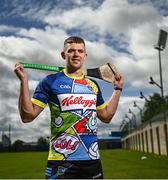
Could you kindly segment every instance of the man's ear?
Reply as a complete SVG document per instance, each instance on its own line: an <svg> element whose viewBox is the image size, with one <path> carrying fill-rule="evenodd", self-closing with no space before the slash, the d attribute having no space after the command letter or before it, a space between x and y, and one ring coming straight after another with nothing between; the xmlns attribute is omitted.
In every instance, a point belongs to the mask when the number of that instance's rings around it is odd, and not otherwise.
<svg viewBox="0 0 168 180"><path fill-rule="evenodd" d="M87 52L85 55L85 60L87 57Z"/></svg>
<svg viewBox="0 0 168 180"><path fill-rule="evenodd" d="M65 54L62 50L61 55L64 60L65 58Z"/></svg>

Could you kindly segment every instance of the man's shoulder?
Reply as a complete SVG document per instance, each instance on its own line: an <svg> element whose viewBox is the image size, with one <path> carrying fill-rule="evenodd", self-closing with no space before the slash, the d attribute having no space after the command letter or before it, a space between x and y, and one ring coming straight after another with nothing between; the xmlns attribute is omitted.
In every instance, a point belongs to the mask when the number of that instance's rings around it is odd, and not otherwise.
<svg viewBox="0 0 168 180"><path fill-rule="evenodd" d="M65 75L64 74L61 70L61 72L50 74L46 75L41 81L42 84L45 84L48 85L46 84L50 85L57 80L58 80Z"/></svg>
<svg viewBox="0 0 168 180"><path fill-rule="evenodd" d="M92 78L87 77L86 79L89 83L90 84L94 85L95 86L99 87L99 86L96 80Z"/></svg>
<svg viewBox="0 0 168 180"><path fill-rule="evenodd" d="M86 79L89 84L93 89L96 94L97 94L100 88L99 87L98 83L96 82L97 81L91 78L88 78Z"/></svg>
<svg viewBox="0 0 168 180"><path fill-rule="evenodd" d="M61 70L61 72L50 74L46 75L44 78L44 80L55 80L65 75L64 74Z"/></svg>

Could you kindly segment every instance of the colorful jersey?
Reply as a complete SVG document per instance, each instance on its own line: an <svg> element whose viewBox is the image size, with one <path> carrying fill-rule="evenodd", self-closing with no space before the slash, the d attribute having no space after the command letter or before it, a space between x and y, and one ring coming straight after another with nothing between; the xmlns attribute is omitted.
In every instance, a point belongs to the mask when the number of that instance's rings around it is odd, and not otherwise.
<svg viewBox="0 0 168 180"><path fill-rule="evenodd" d="M93 81L83 76L79 78L73 77L66 73L66 69L61 72L56 74L49 75L40 82L36 89L34 94L32 98L32 102L37 105L43 108L48 103L51 113L51 131L50 146L48 160L86 160L99 159L99 153L97 141L97 128L96 109L100 109L105 107L106 105L103 100L101 92L97 84Z"/></svg>

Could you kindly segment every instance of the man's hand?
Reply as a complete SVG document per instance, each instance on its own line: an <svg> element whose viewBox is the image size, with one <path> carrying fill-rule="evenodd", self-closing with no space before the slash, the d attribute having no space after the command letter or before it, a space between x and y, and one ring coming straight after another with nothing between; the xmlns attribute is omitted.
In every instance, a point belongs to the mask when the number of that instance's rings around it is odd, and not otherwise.
<svg viewBox="0 0 168 180"><path fill-rule="evenodd" d="M21 82L26 81L28 81L28 76L25 70L24 69L23 65L19 63L18 63L14 65L16 66L15 67L14 71L17 76L20 80Z"/></svg>
<svg viewBox="0 0 168 180"><path fill-rule="evenodd" d="M121 74L117 74L119 75L115 78L114 83L114 88L117 88L122 89L124 83L124 79L122 75Z"/></svg>

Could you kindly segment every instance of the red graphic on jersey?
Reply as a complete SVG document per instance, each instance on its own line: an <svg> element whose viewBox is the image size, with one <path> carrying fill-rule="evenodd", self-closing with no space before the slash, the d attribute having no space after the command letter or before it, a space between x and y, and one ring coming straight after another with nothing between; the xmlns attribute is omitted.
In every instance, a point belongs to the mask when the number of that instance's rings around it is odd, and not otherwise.
<svg viewBox="0 0 168 180"><path fill-rule="evenodd" d="M87 85L87 81L84 79L75 79L75 83L82 84L83 85Z"/></svg>
<svg viewBox="0 0 168 180"><path fill-rule="evenodd" d="M87 127L87 123L90 118L91 117L92 117L93 112L90 113L76 124L74 126L75 130L76 128L77 133L88 133L89 131Z"/></svg>

